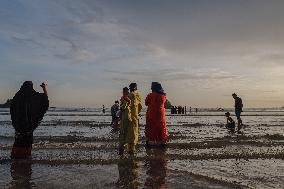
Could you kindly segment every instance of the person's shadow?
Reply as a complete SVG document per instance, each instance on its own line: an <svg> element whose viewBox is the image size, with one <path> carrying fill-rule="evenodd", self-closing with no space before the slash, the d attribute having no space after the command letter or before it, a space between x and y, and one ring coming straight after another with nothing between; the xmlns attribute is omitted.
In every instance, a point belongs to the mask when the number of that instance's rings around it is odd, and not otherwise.
<svg viewBox="0 0 284 189"><path fill-rule="evenodd" d="M10 188L13 189L31 189L34 185L31 181L32 170L31 165L32 167L32 161L29 159L25 160L14 160L12 161L10 170L11 174L12 180L10 184Z"/></svg>
<svg viewBox="0 0 284 189"><path fill-rule="evenodd" d="M166 149L164 148L153 148L149 149L146 149L147 157L145 162L146 172L147 177L144 186L146 188L150 188L161 189L168 188L166 182L167 172L167 168Z"/></svg>
<svg viewBox="0 0 284 189"><path fill-rule="evenodd" d="M118 163L118 167L119 177L118 181L116 182L116 186L120 188L128 188L135 189L139 187L140 185L138 181L139 170L138 161L135 157L129 157L127 158L121 158Z"/></svg>

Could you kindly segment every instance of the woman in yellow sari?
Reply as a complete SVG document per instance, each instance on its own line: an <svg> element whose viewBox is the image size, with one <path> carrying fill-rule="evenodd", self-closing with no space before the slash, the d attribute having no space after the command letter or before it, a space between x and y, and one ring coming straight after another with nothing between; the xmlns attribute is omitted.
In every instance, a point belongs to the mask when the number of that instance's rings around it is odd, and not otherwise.
<svg viewBox="0 0 284 189"><path fill-rule="evenodd" d="M132 127L131 124L132 123L130 109L130 104L131 102L129 98L129 89L126 87L124 87L123 90L123 95L120 100L120 125L119 144L119 154L122 155L123 155L124 149L124 145L128 143L129 141L129 128Z"/></svg>
<svg viewBox="0 0 284 189"><path fill-rule="evenodd" d="M129 154L134 154L136 144L138 143L138 126L139 122L138 120L138 116L142 108L141 103L141 98L137 91L137 85L130 84L130 93L128 93L128 88L125 87L123 90L123 95L121 98L121 120L120 124L119 149L119 154L123 156L124 149L124 145L127 144L128 146L128 150Z"/></svg>
<svg viewBox="0 0 284 189"><path fill-rule="evenodd" d="M131 83L129 86L130 92L129 97L131 101L130 105L132 125L131 138L131 143L129 143L129 152L133 154L135 150L135 146L137 145L138 141L138 134L139 118L138 116L142 109L141 100L140 94L138 93L137 88L137 84L135 83Z"/></svg>

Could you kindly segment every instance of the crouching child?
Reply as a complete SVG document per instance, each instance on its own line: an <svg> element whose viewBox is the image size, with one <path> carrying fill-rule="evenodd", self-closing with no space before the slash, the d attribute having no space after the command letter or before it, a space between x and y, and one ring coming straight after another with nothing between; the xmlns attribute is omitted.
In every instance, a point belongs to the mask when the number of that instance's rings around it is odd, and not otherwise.
<svg viewBox="0 0 284 189"><path fill-rule="evenodd" d="M230 117L230 113L228 112L226 112L225 115L227 119L226 127L229 131L234 132L235 132L235 121Z"/></svg>

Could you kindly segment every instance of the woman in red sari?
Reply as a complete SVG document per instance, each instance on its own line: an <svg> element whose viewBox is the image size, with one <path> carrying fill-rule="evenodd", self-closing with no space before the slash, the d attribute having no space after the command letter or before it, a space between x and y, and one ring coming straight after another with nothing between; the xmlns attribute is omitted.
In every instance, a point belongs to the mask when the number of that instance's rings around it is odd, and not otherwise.
<svg viewBox="0 0 284 189"><path fill-rule="evenodd" d="M147 146L158 145L158 146L162 145L162 146L166 144L167 137L167 133L165 119L165 108L166 96L160 83L156 82L152 82L152 87L151 85L152 93L148 94L145 101L145 105L148 106L146 117L146 126L145 130L146 140L146 144Z"/></svg>

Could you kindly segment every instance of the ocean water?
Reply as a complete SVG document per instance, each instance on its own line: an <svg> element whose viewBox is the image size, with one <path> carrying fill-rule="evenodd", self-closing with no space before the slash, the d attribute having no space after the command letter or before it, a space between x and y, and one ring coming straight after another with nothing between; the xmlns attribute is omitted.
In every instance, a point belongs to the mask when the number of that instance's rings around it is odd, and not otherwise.
<svg viewBox="0 0 284 189"><path fill-rule="evenodd" d="M135 156L126 155L122 157L117 155L118 137L118 132L112 130L110 126L111 119L108 108L106 114L102 114L100 109L92 108L51 108L47 113L41 124L34 133L34 141L32 159L12 161L9 157L14 138L14 131L11 124L9 110L0 108L0 188L126 188L284 188L284 111L273 109L252 109L244 111L242 119L245 125L241 134L229 133L225 128L225 121L224 112L219 112L208 109L203 109L199 112L185 115L171 115L167 114L166 118L169 140L167 149L145 149L144 142L145 111L140 115L139 142Z"/></svg>

